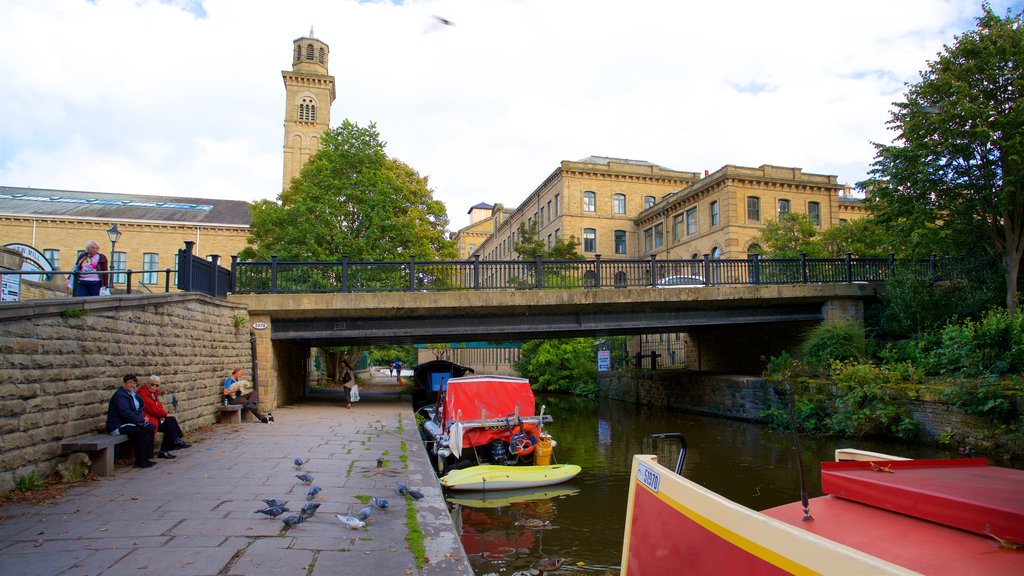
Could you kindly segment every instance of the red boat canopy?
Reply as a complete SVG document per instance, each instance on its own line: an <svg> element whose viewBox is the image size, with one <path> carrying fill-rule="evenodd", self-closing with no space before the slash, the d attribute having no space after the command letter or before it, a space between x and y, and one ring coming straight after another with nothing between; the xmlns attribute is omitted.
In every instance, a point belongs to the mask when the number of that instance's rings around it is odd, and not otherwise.
<svg viewBox="0 0 1024 576"><path fill-rule="evenodd" d="M445 392L438 399L442 416L441 427L448 434L450 425L458 420L466 425L462 446L467 447L481 446L499 438L508 441L507 429L495 420L508 417L511 425L516 426L514 418L517 408L520 417L535 416L535 398L528 379L500 376L469 376L449 379ZM483 424L482 419L490 420L490 429Z"/></svg>

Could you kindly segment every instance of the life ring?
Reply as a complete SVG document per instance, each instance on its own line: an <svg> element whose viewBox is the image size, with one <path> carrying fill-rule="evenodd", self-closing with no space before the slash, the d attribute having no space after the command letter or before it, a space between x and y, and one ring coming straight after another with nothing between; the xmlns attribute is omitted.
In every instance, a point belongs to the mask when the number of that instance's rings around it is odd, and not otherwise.
<svg viewBox="0 0 1024 576"><path fill-rule="evenodd" d="M523 433L513 436L512 441L509 446L509 452L513 455L520 457L528 456L532 454L535 448L535 443L532 437Z"/></svg>

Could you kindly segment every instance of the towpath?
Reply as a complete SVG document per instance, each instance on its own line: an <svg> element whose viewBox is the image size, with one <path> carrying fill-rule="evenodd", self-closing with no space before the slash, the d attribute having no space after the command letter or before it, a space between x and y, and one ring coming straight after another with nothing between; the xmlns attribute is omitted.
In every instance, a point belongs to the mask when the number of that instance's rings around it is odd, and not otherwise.
<svg viewBox="0 0 1024 576"><path fill-rule="evenodd" d="M145 470L119 465L114 477L72 485L62 498L38 505L16 504L0 507L0 571L6 576L74 576L167 575L183 576L280 575L313 576L340 575L380 576L472 574L419 436L408 401L382 396L362 400L349 410L337 402L300 404L274 410L275 424L246 423L221 425L191 437L193 447L174 452L178 457ZM286 531L282 522L253 512L265 507L262 498L282 498L294 515L306 502L307 487L295 478L294 458L307 460L300 470L314 476L313 484L323 489L314 501L322 503L314 517ZM422 490L426 497L411 504L422 532L425 555L420 568L407 542L406 500L394 491L398 480ZM389 499L388 510L374 510L365 528L351 531L336 518L336 514L356 515L370 495Z"/></svg>

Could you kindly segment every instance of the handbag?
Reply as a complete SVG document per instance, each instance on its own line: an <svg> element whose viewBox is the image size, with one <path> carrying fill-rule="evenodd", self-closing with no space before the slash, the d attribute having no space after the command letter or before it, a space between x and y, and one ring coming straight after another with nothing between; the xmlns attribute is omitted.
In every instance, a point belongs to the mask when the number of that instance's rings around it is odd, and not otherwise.
<svg viewBox="0 0 1024 576"><path fill-rule="evenodd" d="M360 398L359 393L358 385L356 385L351 387L350 396L350 402L358 402Z"/></svg>
<svg viewBox="0 0 1024 576"><path fill-rule="evenodd" d="M347 371L343 373L343 375L341 381L344 384L349 382L352 381L352 376L350 372Z"/></svg>

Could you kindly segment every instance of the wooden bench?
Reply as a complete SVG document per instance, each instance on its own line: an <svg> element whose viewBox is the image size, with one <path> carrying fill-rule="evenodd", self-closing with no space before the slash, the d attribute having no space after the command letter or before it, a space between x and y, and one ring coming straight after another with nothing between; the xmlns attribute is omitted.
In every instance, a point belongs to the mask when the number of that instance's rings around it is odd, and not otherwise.
<svg viewBox="0 0 1024 576"><path fill-rule="evenodd" d="M218 407L220 423L233 423L237 424L241 423L243 407L242 405L222 405Z"/></svg>
<svg viewBox="0 0 1024 576"><path fill-rule="evenodd" d="M87 452L91 461L91 472L98 476L113 476L115 456L115 447L119 444L129 441L129 437L125 435L97 434L91 436L83 437L63 442L61 446L63 453L78 452Z"/></svg>

